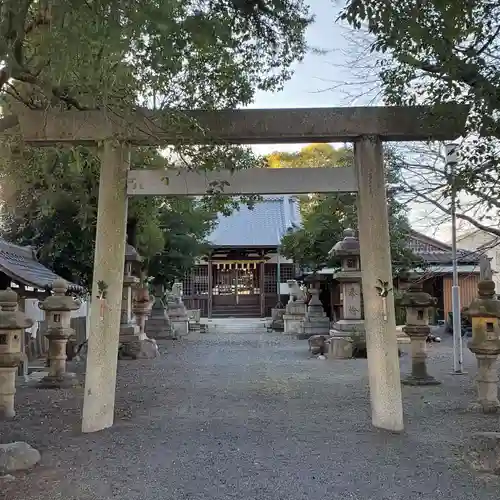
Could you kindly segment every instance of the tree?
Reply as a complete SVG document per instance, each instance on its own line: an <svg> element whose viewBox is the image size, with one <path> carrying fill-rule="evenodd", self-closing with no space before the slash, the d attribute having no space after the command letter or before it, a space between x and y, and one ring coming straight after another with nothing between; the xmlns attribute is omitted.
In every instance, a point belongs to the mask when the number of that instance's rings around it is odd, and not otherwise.
<svg viewBox="0 0 500 500"><path fill-rule="evenodd" d="M273 90L278 88L291 76L291 64L302 58L306 50L304 31L312 20L303 0L244 1L240 0L169 0L162 2L150 0L92 0L1 0L0 5L0 61L4 62L0 74L0 89L28 107L42 108L59 104L66 108L122 110L140 104L181 109L232 107L251 102L256 89ZM3 122L3 128L10 127L16 118L9 115Z"/></svg>
<svg viewBox="0 0 500 500"><path fill-rule="evenodd" d="M460 149L460 159L454 180L442 161L432 163L441 153L434 144L426 156L432 161L424 164L424 169L433 169L435 190L422 193L420 198L449 214L451 186L455 186L460 199L480 208L472 217L466 207L459 208L459 216L478 228L499 236L500 202L497 186L500 180L498 164L500 139L500 122L497 117L500 110L500 70L498 66L500 55L500 4L486 0L471 2L467 0L412 2L397 2L349 0L340 17L356 30L366 30L373 40L372 51L377 53L384 98L387 103L397 105L428 104L438 107L444 103L455 102L469 106L469 116ZM415 156L406 163L416 165ZM412 185L415 195L419 190Z"/></svg>
<svg viewBox="0 0 500 500"><path fill-rule="evenodd" d="M68 150L45 150L29 149L30 158L25 154L21 162L9 159L0 164L5 203L2 208L3 222L1 233L6 239L22 244L28 244L40 249L40 261L65 278L88 286L92 283L93 254L98 185L98 160L85 147ZM209 211L217 208L188 199L167 203L159 197L130 198L129 205L129 219L136 227L136 248L146 261L146 273L156 272L157 281L167 284L184 272L193 262L210 227L209 222L213 220L213 214ZM152 166L162 158L155 151L142 149L135 151L133 158L135 166ZM163 268L157 269L160 261Z"/></svg>
<svg viewBox="0 0 500 500"><path fill-rule="evenodd" d="M90 283L95 230L99 162L94 151L82 147L37 149L26 147L18 134L16 113L20 104L33 109L99 109L118 115L139 106L176 110L195 108L214 109L250 104L257 89L276 90L290 77L292 64L301 59L306 50L304 32L311 19L302 0L274 0L269 2L228 0L217 1L169 0L165 1L103 0L0 0L0 93L3 117L0 123L2 153L0 171L4 186L4 235L16 242L33 244L41 250L41 260L69 279ZM216 196L202 205L191 201L166 203L156 198L130 200L129 217L136 221L138 249L156 271L157 279L171 279L175 269L184 269L193 259L215 210L235 208L233 203ZM192 146L186 137L205 133L178 111L165 115L164 127L175 127L179 141L170 146L170 156L187 168L207 169L228 168L248 168L258 161L249 149L227 145ZM137 168L150 167L165 168L175 161L161 156L151 147L134 150L133 165ZM181 215L185 212L191 215L184 220Z"/></svg>
<svg viewBox="0 0 500 500"><path fill-rule="evenodd" d="M330 248L343 238L343 230L349 228L357 229L356 195L348 193L334 193L325 195L316 195L302 199L303 227L284 236L282 243L282 251L285 256L292 259L299 264L315 271L326 265L336 266L338 262L329 255ZM398 170L396 164L390 164L387 180L387 189L392 258L395 273L413 266L420 261L405 245L410 228L404 206L397 199L399 188ZM333 167L341 165L353 165L353 151L347 148L335 149L330 145L321 144L307 146L297 153L286 154L284 162L288 168L309 166L314 167L329 165ZM272 153L271 158L272 165L276 168L279 163L279 153Z"/></svg>

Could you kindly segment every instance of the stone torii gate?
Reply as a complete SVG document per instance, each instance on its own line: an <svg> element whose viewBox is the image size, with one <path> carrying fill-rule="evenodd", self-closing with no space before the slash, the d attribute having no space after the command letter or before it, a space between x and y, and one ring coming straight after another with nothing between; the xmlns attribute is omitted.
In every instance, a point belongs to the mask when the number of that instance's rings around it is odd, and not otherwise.
<svg viewBox="0 0 500 500"><path fill-rule="evenodd" d="M377 290L381 282L392 283L392 277L382 141L453 140L460 136L465 124L466 110L455 105L437 110L426 107L391 107L192 111L182 112L183 117L192 119L205 134L194 140L187 134L185 140L200 144L207 143L244 144L331 142L354 142L355 168L279 169L255 169L233 173L221 172L206 173L130 170L129 146L138 145L161 146L176 143L182 132L171 118L180 112L139 110L127 115L118 115L108 111L42 111L18 110L20 127L26 143L37 146L67 143L100 147L101 166L93 283L94 296L98 280L107 283L107 307L92 307L91 314L82 426L83 432L93 432L112 426L114 415L117 357L126 232L127 197L134 195L204 195L215 181L228 181L224 191L228 194L294 194L341 191L358 192L358 211L370 392L373 426L393 431L403 431L403 412L393 299L386 300ZM172 124L165 128L165 120Z"/></svg>

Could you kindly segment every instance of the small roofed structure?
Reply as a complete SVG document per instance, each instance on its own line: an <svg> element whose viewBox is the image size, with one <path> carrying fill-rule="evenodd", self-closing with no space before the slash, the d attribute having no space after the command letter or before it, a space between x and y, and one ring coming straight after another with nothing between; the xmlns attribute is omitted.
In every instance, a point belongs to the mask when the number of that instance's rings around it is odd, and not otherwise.
<svg viewBox="0 0 500 500"><path fill-rule="evenodd" d="M50 290L53 282L62 278L38 261L34 248L30 246L22 246L14 244L0 238L0 289L5 289L11 286L12 282L19 287L18 293L21 298L38 298L43 294ZM79 293L83 292L83 287L68 282L68 291L71 293ZM33 288L32 292L26 288Z"/></svg>
<svg viewBox="0 0 500 500"><path fill-rule="evenodd" d="M271 309L280 301L288 300L287 294L282 292L288 280L295 278L296 271L294 262L280 255L279 249L283 235L300 227L301 221L298 197L289 195L265 195L251 207L243 203L229 216L218 214L216 226L207 238L208 254L206 259L198 263L183 279L183 301L188 309L200 309L202 315L210 317L262 317L271 315Z"/></svg>

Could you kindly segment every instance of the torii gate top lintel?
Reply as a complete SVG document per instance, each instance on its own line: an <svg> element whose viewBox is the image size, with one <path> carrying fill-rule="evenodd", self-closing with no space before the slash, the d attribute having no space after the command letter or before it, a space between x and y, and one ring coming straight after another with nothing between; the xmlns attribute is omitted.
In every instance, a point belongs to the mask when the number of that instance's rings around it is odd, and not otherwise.
<svg viewBox="0 0 500 500"><path fill-rule="evenodd" d="M160 145L175 144L179 142L243 144L334 142L350 142L362 136L378 136L383 141L402 141L453 140L460 136L464 129L467 112L465 105L449 104L434 108L426 106L402 107L347 107L323 108L208 110L182 111L156 111L140 109L128 114L109 111L75 111L33 110L23 109L19 111L19 121L22 134L26 142L38 146L66 143L89 145L112 138L120 139L133 145Z"/></svg>

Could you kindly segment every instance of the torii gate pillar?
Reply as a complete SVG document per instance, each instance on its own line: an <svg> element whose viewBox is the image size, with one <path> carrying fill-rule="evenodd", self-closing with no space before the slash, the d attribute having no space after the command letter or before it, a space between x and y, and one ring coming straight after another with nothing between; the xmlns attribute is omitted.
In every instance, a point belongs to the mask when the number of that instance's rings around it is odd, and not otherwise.
<svg viewBox="0 0 500 500"><path fill-rule="evenodd" d="M402 431L404 427L399 363L394 304L392 289L392 274L386 190L382 151L382 143L379 137L369 136L354 141L355 165L358 188L358 220L362 276L362 280L370 393L372 412L372 422L375 427L398 432ZM391 290L386 297L381 296L377 288L381 288L381 282L388 283L387 290Z"/></svg>
<svg viewBox="0 0 500 500"><path fill-rule="evenodd" d="M127 210L127 174L130 162L129 155L129 148L112 141L104 141L100 154L101 160L98 207L92 290L92 305L90 317L90 333L88 337L88 349L82 424L82 432L95 432L112 426L114 418L115 395L120 319L125 258ZM105 300L99 301L99 282L105 283Z"/></svg>

